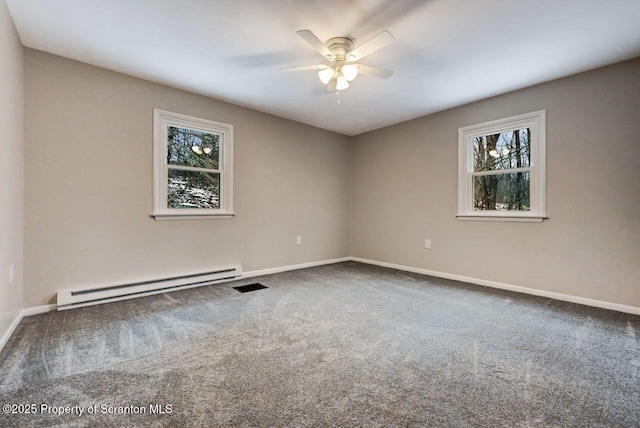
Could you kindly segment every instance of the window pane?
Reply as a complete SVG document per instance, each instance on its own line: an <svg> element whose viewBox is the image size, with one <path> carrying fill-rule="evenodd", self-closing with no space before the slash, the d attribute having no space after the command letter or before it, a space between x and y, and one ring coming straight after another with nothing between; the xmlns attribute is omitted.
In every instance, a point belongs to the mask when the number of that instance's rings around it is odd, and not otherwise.
<svg viewBox="0 0 640 428"><path fill-rule="evenodd" d="M168 176L168 194L167 196L168 208L195 208L216 209L220 208L219 202L220 192L220 174L190 171L186 171L169 169Z"/></svg>
<svg viewBox="0 0 640 428"><path fill-rule="evenodd" d="M214 169L219 169L219 145L220 135L190 129L167 126L167 163L170 165L178 165Z"/></svg>
<svg viewBox="0 0 640 428"><path fill-rule="evenodd" d="M493 170L499 170L526 167L530 167L531 128L522 129L477 137L473 138L473 172Z"/></svg>
<svg viewBox="0 0 640 428"><path fill-rule="evenodd" d="M501 211L530 211L530 172L519 172L517 173L511 173L490 175L476 176L473 179L474 205L474 211L494 210Z"/></svg>

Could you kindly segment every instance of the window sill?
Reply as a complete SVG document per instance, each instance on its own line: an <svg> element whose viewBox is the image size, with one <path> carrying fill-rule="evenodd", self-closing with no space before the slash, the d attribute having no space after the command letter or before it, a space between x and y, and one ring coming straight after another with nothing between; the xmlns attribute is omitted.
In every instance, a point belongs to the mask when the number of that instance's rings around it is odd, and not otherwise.
<svg viewBox="0 0 640 428"><path fill-rule="evenodd" d="M457 215L456 218L463 221L490 221L497 222L495 221L508 222L543 222L544 220L548 220L548 217L540 216L508 216L490 215L492 216L484 215Z"/></svg>
<svg viewBox="0 0 640 428"><path fill-rule="evenodd" d="M190 220L213 219L227 219L235 217L235 213L224 213L214 214L208 213L198 214L192 213L178 214L170 213L172 214L160 213L154 213L150 216L157 221L172 220Z"/></svg>

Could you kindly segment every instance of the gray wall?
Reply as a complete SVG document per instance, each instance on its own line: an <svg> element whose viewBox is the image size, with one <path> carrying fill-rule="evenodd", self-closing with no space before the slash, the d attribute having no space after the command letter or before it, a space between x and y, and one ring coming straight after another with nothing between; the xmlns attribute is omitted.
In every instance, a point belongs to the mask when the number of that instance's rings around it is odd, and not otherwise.
<svg viewBox="0 0 640 428"><path fill-rule="evenodd" d="M353 157L350 248L353 256L504 283L640 307L640 58L478 102L354 137L352 141ZM457 130L461 127L543 109L547 110L547 214L551 218L543 223L517 223L458 221L455 217L457 206ZM424 238L432 239L432 249L423 249Z"/></svg>
<svg viewBox="0 0 640 428"><path fill-rule="evenodd" d="M640 140L636 129L640 102L640 60L634 60L475 103L350 138L247 109L28 49L25 56L25 306L53 303L57 290L113 284L239 263L252 270L352 256L640 307L640 215ZM542 109L547 109L547 201L549 220L541 224L465 222L455 220L457 193L457 131L459 127ZM235 125L235 220L155 221L149 218L152 206L152 111L154 107ZM433 249L423 249L424 238L433 239ZM303 246L295 246L295 235L303 235Z"/></svg>
<svg viewBox="0 0 640 428"><path fill-rule="evenodd" d="M0 337L4 334L22 308L23 302L23 277L22 273L23 259L23 49L4 1L0 1L0 57L2 61L0 68L0 142L2 153L0 157L0 330ZM14 265L14 279L12 284L9 280L9 268Z"/></svg>
<svg viewBox="0 0 640 428"><path fill-rule="evenodd" d="M25 48L25 306L33 306L54 302L55 292L64 289L83 288L204 270L236 263L242 264L245 270L255 270L348 256L348 197L349 149L347 137L262 113ZM152 108L157 108L231 124L234 130L234 219L159 221L149 218L152 208ZM303 235L303 245L296 246L296 235Z"/></svg>

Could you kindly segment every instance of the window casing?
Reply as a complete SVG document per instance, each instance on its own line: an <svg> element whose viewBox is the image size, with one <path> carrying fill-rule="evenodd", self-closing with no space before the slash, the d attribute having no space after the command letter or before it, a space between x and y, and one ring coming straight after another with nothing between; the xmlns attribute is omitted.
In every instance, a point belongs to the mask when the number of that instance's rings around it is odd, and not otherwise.
<svg viewBox="0 0 640 428"><path fill-rule="evenodd" d="M232 170L233 140L233 126L161 110L154 108L154 199L153 216L156 220L171 219L207 218L233 217Z"/></svg>
<svg viewBox="0 0 640 428"><path fill-rule="evenodd" d="M459 165L458 220L517 221L542 222L546 217L545 188L545 110L465 127L459 129Z"/></svg>

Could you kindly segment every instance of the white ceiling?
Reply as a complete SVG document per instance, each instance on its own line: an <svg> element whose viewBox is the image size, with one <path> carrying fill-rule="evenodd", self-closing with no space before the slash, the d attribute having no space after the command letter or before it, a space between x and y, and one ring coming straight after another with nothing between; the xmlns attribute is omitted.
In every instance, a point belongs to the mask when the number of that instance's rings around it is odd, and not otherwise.
<svg viewBox="0 0 640 428"><path fill-rule="evenodd" d="M348 135L354 135L480 99L631 58L640 56L640 0L230 0L6 0L22 41L25 46L223 100ZM358 44L387 29L397 38L393 44L363 59L361 63L396 70L389 81L360 75L342 95L338 105L335 94L327 94L314 71L284 72L279 68L322 63L324 59L295 33L304 28L312 31L324 42L331 37L348 36Z"/></svg>

